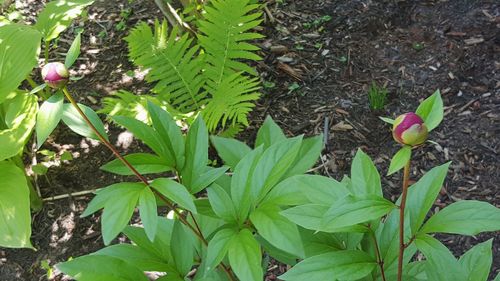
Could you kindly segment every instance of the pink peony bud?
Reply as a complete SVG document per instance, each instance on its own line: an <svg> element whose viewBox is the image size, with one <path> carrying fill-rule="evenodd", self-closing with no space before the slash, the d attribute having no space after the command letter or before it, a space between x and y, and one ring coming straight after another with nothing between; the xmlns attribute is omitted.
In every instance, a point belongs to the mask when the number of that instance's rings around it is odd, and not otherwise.
<svg viewBox="0 0 500 281"><path fill-rule="evenodd" d="M42 74L42 78L47 85L53 88L61 88L65 86L68 81L69 73L65 65L59 62L52 62L54 63L49 63L45 65L42 69L41 74Z"/></svg>
<svg viewBox="0 0 500 281"><path fill-rule="evenodd" d="M393 136L396 141L403 144L414 146L424 143L426 141L428 134L428 130L422 118L414 113L410 112L397 117L393 125Z"/></svg>

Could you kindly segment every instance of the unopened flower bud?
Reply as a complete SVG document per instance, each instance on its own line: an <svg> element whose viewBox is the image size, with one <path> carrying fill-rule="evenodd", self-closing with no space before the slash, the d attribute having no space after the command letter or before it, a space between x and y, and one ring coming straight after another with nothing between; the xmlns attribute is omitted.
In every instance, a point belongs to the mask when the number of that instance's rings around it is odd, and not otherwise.
<svg viewBox="0 0 500 281"><path fill-rule="evenodd" d="M61 88L67 84L69 77L69 73L65 65L59 62L52 62L54 63L49 63L45 65L42 69L41 74L42 74L42 78L47 85L53 88Z"/></svg>
<svg viewBox="0 0 500 281"><path fill-rule="evenodd" d="M414 113L410 112L397 117L393 125L393 136L396 141L402 144L414 146L424 143L426 141L428 134L428 130L422 118Z"/></svg>

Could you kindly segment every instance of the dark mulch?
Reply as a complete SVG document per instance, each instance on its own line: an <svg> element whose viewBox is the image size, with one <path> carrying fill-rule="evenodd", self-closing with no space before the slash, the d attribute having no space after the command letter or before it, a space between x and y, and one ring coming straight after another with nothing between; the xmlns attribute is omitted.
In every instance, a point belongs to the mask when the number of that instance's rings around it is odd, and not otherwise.
<svg viewBox="0 0 500 281"><path fill-rule="evenodd" d="M415 108L419 101L440 88L444 100L446 116L444 122L430 135L439 145L427 145L418 151L413 162L412 179L416 180L433 166L452 161L450 172L434 210L463 199L478 199L500 206L499 126L500 88L500 5L495 1L452 0L430 1L332 1L334 0L269 2L268 9L273 20L266 14L262 55L264 59L257 66L267 87L263 91L263 96L251 117L252 126L239 137L252 143L257 128L267 115L271 115L289 135L322 133L327 116L329 121L328 142L322 157L326 167L320 171L337 179L348 173L354 153L359 146L374 159L381 173L385 175L391 156L399 149L391 137L388 126L378 119L379 114L392 117ZM127 23L129 28L140 20L149 20L160 15L152 1L97 1L89 10L89 20L85 24L83 55L75 68L84 78L70 85L80 102L99 108L99 99L118 89L147 93L147 86L142 80L129 78L126 73L134 68L127 59L126 43L122 40L127 31L115 29L121 9L132 8L133 12ZM45 271L39 265L46 259L51 265L69 258L93 252L101 247L99 217L78 218L92 196L84 196L48 202L40 213L34 214L32 242L39 251L0 249L0 280L43 280ZM79 158L49 170L48 181L43 177L38 180L44 197L97 188L121 180L98 170L99 166L112 159L111 154L101 146L84 140L61 127L45 147L54 150L67 149ZM442 235L438 237L458 256L477 243L494 238L494 261L491 280L500 270L500 234L487 233L473 237ZM386 85L389 91L389 102L384 113L369 110L367 90L372 81ZM399 194L400 174L383 178L385 195L393 199ZM273 280L287 268L278 264L270 268L267 280ZM111 128L111 140L124 139L119 130ZM124 152L142 149L135 140ZM65 37L68 43L72 35L68 31ZM99 37L103 29L108 35ZM60 275L52 280L62 280Z"/></svg>

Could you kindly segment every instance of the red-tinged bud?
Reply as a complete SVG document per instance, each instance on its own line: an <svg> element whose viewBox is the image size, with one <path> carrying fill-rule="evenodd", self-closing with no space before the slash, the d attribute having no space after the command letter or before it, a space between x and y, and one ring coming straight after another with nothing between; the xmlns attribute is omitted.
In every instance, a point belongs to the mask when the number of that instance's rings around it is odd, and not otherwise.
<svg viewBox="0 0 500 281"><path fill-rule="evenodd" d="M393 136L396 141L402 144L414 146L424 143L427 139L428 134L428 130L422 118L414 113L410 112L397 117L393 125Z"/></svg>
<svg viewBox="0 0 500 281"><path fill-rule="evenodd" d="M49 63L45 65L42 69L41 74L42 74L42 78L47 85L53 88L57 88L57 89L61 88L65 86L69 79L69 73L65 65L59 62L52 62L54 63Z"/></svg>

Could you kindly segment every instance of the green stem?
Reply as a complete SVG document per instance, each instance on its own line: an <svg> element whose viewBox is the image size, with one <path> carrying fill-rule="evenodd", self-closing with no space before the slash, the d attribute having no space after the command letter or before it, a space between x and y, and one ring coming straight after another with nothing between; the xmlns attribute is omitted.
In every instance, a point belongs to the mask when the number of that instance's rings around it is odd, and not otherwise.
<svg viewBox="0 0 500 281"><path fill-rule="evenodd" d="M397 281L402 281L402 275L403 263L404 251L406 247L404 241L404 213L406 204L406 200L409 182L410 164L410 159L405 166L404 169L403 179L402 192L401 200L399 210L400 208L399 229L399 246L398 269L398 274Z"/></svg>
<svg viewBox="0 0 500 281"><path fill-rule="evenodd" d="M85 114L80 108L69 92L65 86L62 90L65 96L72 105L77 111L84 120L91 130L97 135L99 139L126 167L132 171L134 175L154 192L167 206L174 211L181 222L193 231L194 234L202 241L205 246L208 246L208 242L203 235L196 221L194 216L190 213L195 224L196 228L190 223L187 220L171 202L167 198L150 186L148 180L133 167L118 151L95 127ZM220 265L227 274L230 280L235 280L231 273L230 269L222 263Z"/></svg>
<svg viewBox="0 0 500 281"><path fill-rule="evenodd" d="M32 89L36 88L37 86L37 84L29 75L26 79L30 85Z"/></svg>
<svg viewBox="0 0 500 281"><path fill-rule="evenodd" d="M50 41L45 41L45 45L44 54L45 64L47 64L49 59L49 55Z"/></svg>

